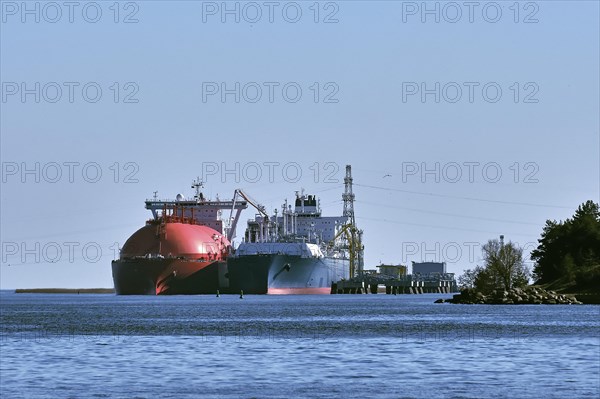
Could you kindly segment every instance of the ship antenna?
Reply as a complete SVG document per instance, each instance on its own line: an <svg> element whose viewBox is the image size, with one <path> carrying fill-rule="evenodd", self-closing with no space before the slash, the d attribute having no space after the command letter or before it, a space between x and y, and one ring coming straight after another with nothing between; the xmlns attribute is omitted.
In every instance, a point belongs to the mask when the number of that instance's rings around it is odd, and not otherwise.
<svg viewBox="0 0 600 399"><path fill-rule="evenodd" d="M155 191L153 192L154 196L153 194L153 199L156 201L158 197L157 196L158 191Z"/></svg>
<svg viewBox="0 0 600 399"><path fill-rule="evenodd" d="M195 198L197 202L199 199L203 199L203 196L201 195L200 188L204 188L203 183L197 176L197 179L193 181L192 185L191 187L195 189L195 194L194 198Z"/></svg>

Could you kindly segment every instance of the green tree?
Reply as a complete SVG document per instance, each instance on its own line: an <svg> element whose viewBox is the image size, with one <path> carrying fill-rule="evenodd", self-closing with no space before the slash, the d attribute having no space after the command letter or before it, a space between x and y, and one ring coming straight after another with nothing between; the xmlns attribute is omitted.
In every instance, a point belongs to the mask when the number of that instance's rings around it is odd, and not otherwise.
<svg viewBox="0 0 600 399"><path fill-rule="evenodd" d="M468 269L464 271L463 275L459 276L458 281L458 285L461 290L475 288L476 279L481 270L481 266L477 266L473 269Z"/></svg>
<svg viewBox="0 0 600 399"><path fill-rule="evenodd" d="M559 279L570 281L586 282L588 273L592 279L597 280L598 270L600 263L600 212L598 204L590 200L579 206L573 217L560 222L547 220L542 232L538 247L532 253L530 258L536 262L534 269L534 275L537 283L549 283Z"/></svg>
<svg viewBox="0 0 600 399"><path fill-rule="evenodd" d="M466 270L464 274L458 278L461 289L473 288L478 291L488 293L496 289L502 289L507 290L516 287L521 287L527 285L529 281L530 272L524 263L523 256L523 250L515 244L511 242L504 244L501 240L495 239L491 239L482 248L484 266L477 266L472 270Z"/></svg>
<svg viewBox="0 0 600 399"><path fill-rule="evenodd" d="M527 285L530 273L523 260L523 249L511 242L505 244L500 240L494 239L489 241L482 248L485 266L485 268L495 288L502 288L506 290L516 287L521 287Z"/></svg>
<svg viewBox="0 0 600 399"><path fill-rule="evenodd" d="M497 280L490 270L482 266L477 266L478 271L475 278L475 282L474 286L475 290L483 293L488 294L492 291L498 288Z"/></svg>

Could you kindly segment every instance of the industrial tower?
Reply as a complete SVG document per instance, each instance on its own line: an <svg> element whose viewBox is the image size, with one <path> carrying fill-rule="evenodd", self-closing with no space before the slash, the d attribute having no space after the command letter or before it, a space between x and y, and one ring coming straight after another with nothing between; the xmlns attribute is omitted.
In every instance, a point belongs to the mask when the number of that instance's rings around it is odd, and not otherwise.
<svg viewBox="0 0 600 399"><path fill-rule="evenodd" d="M352 191L352 185L353 180L351 174L351 165L346 165L346 174L344 179L345 191L342 195L343 203L343 216L350 218L350 223L355 227L354 202L355 196Z"/></svg>
<svg viewBox="0 0 600 399"><path fill-rule="evenodd" d="M346 174L344 179L345 191L342 195L343 203L343 216L350 218L350 222L349 220L351 240L350 246L355 253L351 258L356 260L356 270L353 264L351 266L351 272L355 273L359 276L362 276L364 267L364 261L362 239L363 231L357 228L356 223L354 209L354 204L355 196L352 188L353 184L353 180L351 172L351 165L346 165ZM349 277L356 277L354 274Z"/></svg>

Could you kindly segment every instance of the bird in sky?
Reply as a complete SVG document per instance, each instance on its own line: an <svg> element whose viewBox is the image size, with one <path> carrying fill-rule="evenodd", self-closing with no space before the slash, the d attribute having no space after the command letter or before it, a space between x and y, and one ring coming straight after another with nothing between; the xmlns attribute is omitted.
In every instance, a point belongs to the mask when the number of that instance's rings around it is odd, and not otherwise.
<svg viewBox="0 0 600 399"><path fill-rule="evenodd" d="M389 177L393 177L392 176L391 174L387 174L382 177L384 178Z"/></svg>

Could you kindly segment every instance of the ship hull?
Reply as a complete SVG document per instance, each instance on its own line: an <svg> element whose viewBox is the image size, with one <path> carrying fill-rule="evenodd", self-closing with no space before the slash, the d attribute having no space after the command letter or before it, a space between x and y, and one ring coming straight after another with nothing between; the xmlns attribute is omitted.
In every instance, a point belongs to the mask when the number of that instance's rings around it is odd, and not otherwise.
<svg viewBox="0 0 600 399"><path fill-rule="evenodd" d="M271 254L253 255L230 257L227 262L231 291L236 292L242 291L246 294L330 294L331 283L349 277L349 263L348 259L328 258L307 258L293 255Z"/></svg>
<svg viewBox="0 0 600 399"><path fill-rule="evenodd" d="M227 290L229 284L226 272L227 265L225 261L194 261L182 259L173 259L157 258L153 259L138 258L116 260L112 262L112 272L116 295L145 295L214 294L219 290Z"/></svg>

